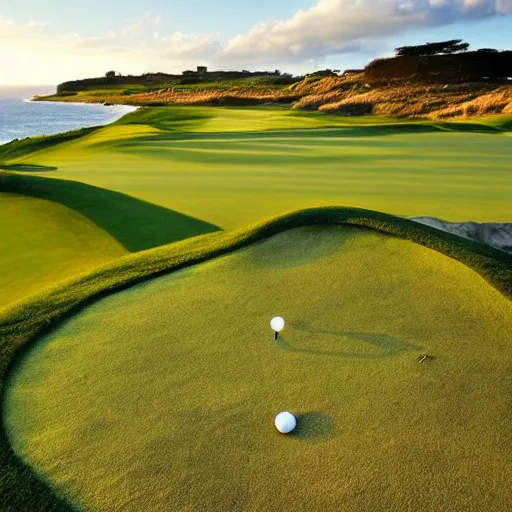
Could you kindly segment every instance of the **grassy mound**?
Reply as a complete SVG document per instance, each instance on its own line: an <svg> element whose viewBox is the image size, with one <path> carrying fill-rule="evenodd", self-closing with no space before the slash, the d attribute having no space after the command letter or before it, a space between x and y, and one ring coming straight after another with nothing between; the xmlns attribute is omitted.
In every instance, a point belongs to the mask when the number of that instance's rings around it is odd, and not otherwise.
<svg viewBox="0 0 512 512"><path fill-rule="evenodd" d="M506 124L498 124L494 118L476 123L397 122L388 118L345 118L314 112L296 112L282 108L232 109L197 107L171 107L139 110L126 116L116 124L100 129L89 135L5 162L11 165L43 165L59 169L44 175L50 178L68 179L130 195L211 223L226 229L235 229L264 218L297 209L340 204L384 211L401 216L431 216L450 221L509 222L510 218L509 199L512 193L509 172L512 150L505 132Z"/></svg>
<svg viewBox="0 0 512 512"><path fill-rule="evenodd" d="M512 496L506 483L512 477L511 458L501 452L512 419L505 380L512 357L506 336L512 331L512 304L462 264L418 245L364 229L316 226L287 231L237 252L147 283L98 302L41 340L20 364L7 390L4 417L15 450L62 495L85 510L255 510L339 510L340 504L351 510L390 510L416 501L416 510L475 507L481 510L503 510ZM272 429L273 415L286 408L299 415L300 430L285 440ZM273 343L268 321L277 312L290 321L278 344ZM483 492L492 481L499 489L490 500ZM434 355L434 361L417 363L424 353ZM425 499L424 484L432 490ZM489 444L489 431L497 433ZM474 463L467 468L468 453ZM421 457L422 465L411 463Z"/></svg>
<svg viewBox="0 0 512 512"><path fill-rule="evenodd" d="M48 148L78 139L92 133L101 128L95 127L90 127L54 135L44 136L39 136L22 139L16 139L6 144L0 145L0 162L22 157L36 152Z"/></svg>
<svg viewBox="0 0 512 512"><path fill-rule="evenodd" d="M128 251L109 234L78 212L55 202L24 195L2 193L3 188L0 183L0 269L0 308L10 303L40 291L57 282L62 281L82 272L88 271L108 261L125 255Z"/></svg>
<svg viewBox="0 0 512 512"><path fill-rule="evenodd" d="M22 354L21 347L29 347L28 343L58 324L66 317L96 299L157 275L192 265L228 253L287 230L300 226L334 224L347 224L375 229L425 246L443 253L468 265L508 297L512 297L512 257L474 242L467 241L409 221L380 213L355 209L333 208L301 211L258 224L250 228L228 233L214 233L126 257L97 270L93 273L76 278L64 286L55 287L38 296L3 311L0 317L0 373L3 382L15 356ZM3 433L0 446L0 480L6 511L29 510L39 506L47 510L61 510L64 506L34 475L14 454ZM503 300L496 294L493 302L499 302L496 312L493 305L488 305L494 312L488 319L494 318L498 323L503 320L502 310ZM376 266L367 268L367 278L376 274ZM385 350L396 350L397 345L388 340ZM302 329L314 328L332 330L318 325L302 325ZM376 339L368 336L364 342L370 344ZM443 368L453 370L455 366L451 363ZM481 290L490 290L480 281ZM449 260L444 260L448 266L455 264ZM432 301L441 296L433 294ZM252 265L266 264L252 261ZM364 335L368 334L368 330L361 330ZM319 421L313 416L309 421ZM292 340L285 341L293 346ZM332 345L325 348L332 351ZM331 253L329 248L324 256ZM441 351L442 343L437 345Z"/></svg>
<svg viewBox="0 0 512 512"><path fill-rule="evenodd" d="M131 252L135 252L218 230L216 226L189 216L118 193L76 182L49 179L31 175L22 175L0 172L0 267L5 269L0 275L0 307L42 290L47 287Z"/></svg>
<svg viewBox="0 0 512 512"><path fill-rule="evenodd" d="M109 234L131 253L170 243L186 238L216 231L218 227L208 223L168 209L142 201L126 195L76 182L32 176L0 173L0 191L40 198L64 205L80 213Z"/></svg>

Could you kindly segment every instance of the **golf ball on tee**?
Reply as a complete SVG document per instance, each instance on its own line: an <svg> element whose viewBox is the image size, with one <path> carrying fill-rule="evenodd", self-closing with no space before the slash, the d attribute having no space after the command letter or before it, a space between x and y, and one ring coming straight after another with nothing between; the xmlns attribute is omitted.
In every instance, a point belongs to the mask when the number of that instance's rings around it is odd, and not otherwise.
<svg viewBox="0 0 512 512"><path fill-rule="evenodd" d="M276 415L275 420L275 425L278 431L284 434L287 434L294 430L296 426L296 419L294 415L288 411L284 411Z"/></svg>

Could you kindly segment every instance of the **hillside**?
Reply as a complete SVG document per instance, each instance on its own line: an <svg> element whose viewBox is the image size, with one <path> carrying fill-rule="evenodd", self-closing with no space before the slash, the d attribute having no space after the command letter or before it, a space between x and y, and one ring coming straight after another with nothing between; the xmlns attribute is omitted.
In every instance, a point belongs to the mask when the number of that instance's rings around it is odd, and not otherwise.
<svg viewBox="0 0 512 512"><path fill-rule="evenodd" d="M440 118L480 116L491 114L512 114L512 84L507 81L436 84L406 83L398 79L385 83L373 83L364 72L353 76L308 77L291 84L278 84L267 78L218 81L190 84L165 84L148 86L120 85L92 87L79 91L67 91L44 97L37 97L36 100L53 101L126 104L137 106L163 106L172 104L231 105L285 104L299 110L315 110L345 115L375 115L414 118Z"/></svg>
<svg viewBox="0 0 512 512"><path fill-rule="evenodd" d="M37 100L126 104L137 106L162 106L173 104L227 105L231 106L271 104L283 104L304 110L315 110L344 115L375 115L414 118L440 118L481 116L491 114L512 114L512 51L485 48L475 51L467 51L469 44L456 40L395 48L395 57L374 59L362 70L347 70L342 73L328 69L300 76L274 71L209 71L203 66L198 66L196 71L188 70L179 75L160 73L149 73L139 76L123 76L111 70L103 77L66 82L58 86L56 94L44 97L36 97Z"/></svg>
<svg viewBox="0 0 512 512"><path fill-rule="evenodd" d="M312 81L307 79L290 87L291 91L301 96L294 108L349 115L373 115L440 119L454 117L482 116L492 114L512 114L512 85L505 82L488 83L484 82L453 84L418 84L393 81L378 86L367 81L364 73L348 80L340 77L330 77Z"/></svg>

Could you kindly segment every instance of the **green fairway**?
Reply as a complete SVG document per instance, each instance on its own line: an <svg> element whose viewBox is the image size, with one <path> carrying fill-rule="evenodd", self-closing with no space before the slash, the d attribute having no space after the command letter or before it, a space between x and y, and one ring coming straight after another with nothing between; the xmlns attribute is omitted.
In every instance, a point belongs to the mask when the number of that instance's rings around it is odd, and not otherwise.
<svg viewBox="0 0 512 512"><path fill-rule="evenodd" d="M52 180L37 176L0 173L0 269L5 269L0 275L0 307L111 260L118 258L130 252L140 251L186 238L218 230L216 226L125 195L75 182Z"/></svg>
<svg viewBox="0 0 512 512"><path fill-rule="evenodd" d="M510 221L512 146L506 132L507 123L497 124L495 118L469 123L402 122L384 118L350 118L275 108L246 109L203 107L172 107L139 110L127 116L114 125L96 130L80 138L71 138L51 147L37 142L35 153L26 153L27 147L19 148L20 156L8 162L12 165L42 165L58 169L44 175L53 178L75 180L122 193L168 208L226 229L241 227L264 218L299 208L341 204L379 210L402 216L428 215L454 221Z"/></svg>
<svg viewBox="0 0 512 512"><path fill-rule="evenodd" d="M4 418L13 448L62 495L89 511L192 510L430 510L509 510L512 503L512 458L509 447L512 412L509 406L512 320L512 304L468 267L428 248L362 228L313 226L286 231L245 249L140 285L97 302L39 341L17 367L7 389ZM290 410L299 416L298 432L285 438L274 430L272 417L281 410ZM278 344L273 342L268 320L278 313L288 320ZM418 362L425 353L435 358Z"/></svg>
<svg viewBox="0 0 512 512"><path fill-rule="evenodd" d="M0 307L13 302L72 276L91 269L107 261L123 256L127 251L110 235L79 213L58 203L23 195L0 193Z"/></svg>
<svg viewBox="0 0 512 512"><path fill-rule="evenodd" d="M6 173L0 173L0 191L40 198L64 205L86 217L113 237L131 253L170 243L191 237L219 230L217 226L208 223L153 204L142 201L126 195L76 182L61 180L51 180L44 177Z"/></svg>
<svg viewBox="0 0 512 512"><path fill-rule="evenodd" d="M511 222L512 115L453 122L338 116L279 107L239 108L177 106L139 109L109 126L17 141L0 147L0 387L4 391L0 435L0 508L1 512L228 511L490 511L512 510L511 419L512 255L402 218L422 215L452 221ZM298 430L290 436L279 435L273 425L274 415L286 409L299 416ZM268 322L273 315L284 315L288 324L276 344Z"/></svg>

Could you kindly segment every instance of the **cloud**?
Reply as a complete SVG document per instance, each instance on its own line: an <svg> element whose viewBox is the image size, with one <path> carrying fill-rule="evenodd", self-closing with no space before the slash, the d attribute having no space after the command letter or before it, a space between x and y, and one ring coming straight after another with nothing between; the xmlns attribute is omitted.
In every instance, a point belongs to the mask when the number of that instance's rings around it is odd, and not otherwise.
<svg viewBox="0 0 512 512"><path fill-rule="evenodd" d="M214 35L199 36L194 34L184 34L179 31L169 36L162 38L164 43L162 56L168 59L190 60L207 59L214 57L222 48Z"/></svg>
<svg viewBox="0 0 512 512"><path fill-rule="evenodd" d="M512 14L512 0L319 0L317 5L307 10L300 10L290 19L285 21L271 20L257 25L246 34L237 36L231 40L218 56L223 60L270 62L295 62L313 58L321 58L330 55L364 50L369 40L381 39L403 33L410 29L436 27L459 22Z"/></svg>
<svg viewBox="0 0 512 512"><path fill-rule="evenodd" d="M47 23L35 20L22 23L0 17L0 69L14 69L12 56L17 52L25 56L25 68L30 68L37 52L47 64L72 78L82 76L106 62L110 62L109 66L127 73L135 73L159 70L175 73L205 62L211 68L251 69L278 66L307 66L331 55L347 53L365 53L373 57L381 55L386 38L420 28L426 29L455 23L512 15L512 0L319 0L313 8L298 11L288 20L273 19L257 24L247 33L238 35L222 46L219 41L219 34L202 34L166 33L162 23L162 15L149 10L137 20L125 26L113 28L103 35L88 38L76 33L55 35ZM66 63L58 69L58 62ZM69 62L76 63L71 70Z"/></svg>
<svg viewBox="0 0 512 512"><path fill-rule="evenodd" d="M7 19L0 16L0 40L14 40L23 39L29 37L33 37L41 34L43 30L48 24L47 22L31 20L25 23L18 23L12 20Z"/></svg>
<svg viewBox="0 0 512 512"><path fill-rule="evenodd" d="M101 36L85 38L74 35L73 37L67 36L68 43L73 49L82 53L108 53L131 52L135 56L144 52L148 61L167 61L167 68L174 63L178 64L187 59L201 59L210 58L219 52L222 48L215 35L209 34L204 35L188 34L177 32L167 35L162 32L154 30L154 25L159 24L162 18L160 14L153 17L153 12L149 11L135 23L124 27L118 30L110 30L105 36Z"/></svg>

